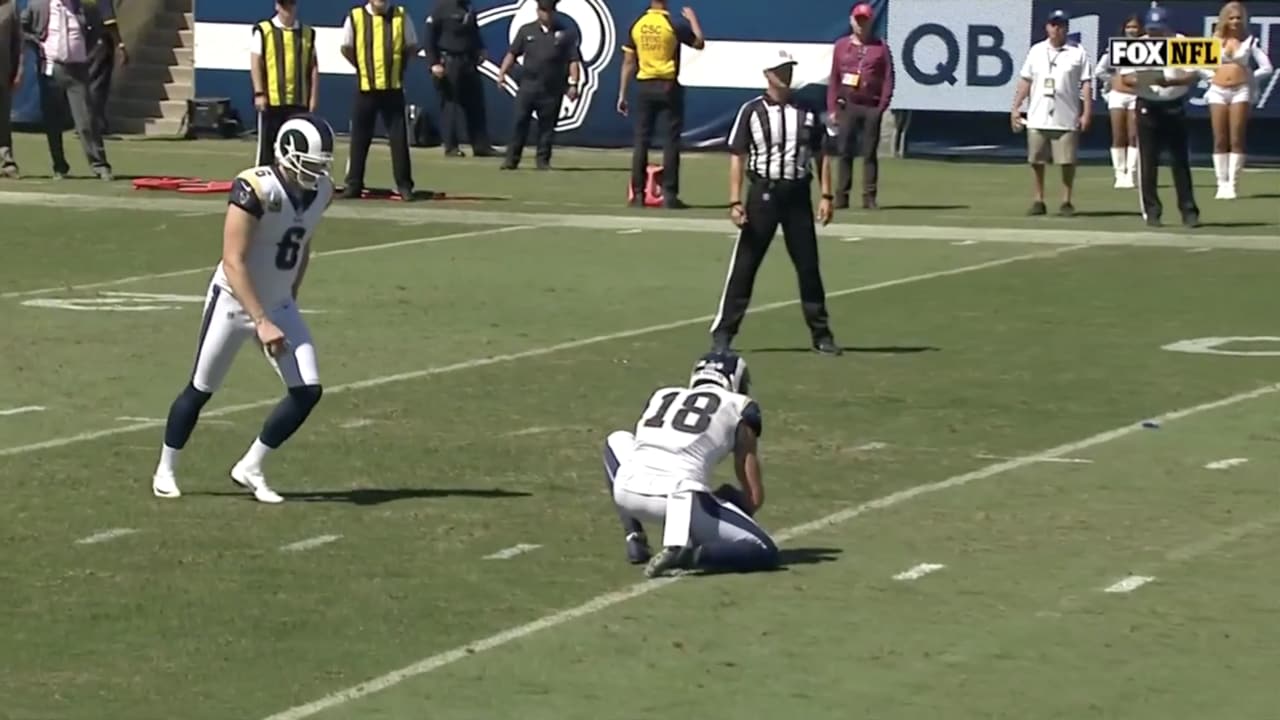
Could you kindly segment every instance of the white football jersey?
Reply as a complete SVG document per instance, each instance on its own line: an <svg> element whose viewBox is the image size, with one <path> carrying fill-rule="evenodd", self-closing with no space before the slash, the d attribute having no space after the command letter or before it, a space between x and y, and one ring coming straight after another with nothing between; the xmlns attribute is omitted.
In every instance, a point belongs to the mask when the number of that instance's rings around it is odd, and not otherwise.
<svg viewBox="0 0 1280 720"><path fill-rule="evenodd" d="M712 385L701 385L697 387L669 387L659 389L651 396L635 429L635 448L614 482L634 493L650 495L665 495L682 490L711 491L710 477L715 467L734 450L738 426L744 419L760 431L759 407L749 397Z"/></svg>
<svg viewBox="0 0 1280 720"><path fill-rule="evenodd" d="M229 201L258 218L246 260L246 268L259 300L268 311L292 302L292 288L316 228L334 195L333 185L329 177L321 177L316 190L294 195L290 194L277 170L269 165L244 171L235 178ZM221 262L217 266L212 282L234 295Z"/></svg>

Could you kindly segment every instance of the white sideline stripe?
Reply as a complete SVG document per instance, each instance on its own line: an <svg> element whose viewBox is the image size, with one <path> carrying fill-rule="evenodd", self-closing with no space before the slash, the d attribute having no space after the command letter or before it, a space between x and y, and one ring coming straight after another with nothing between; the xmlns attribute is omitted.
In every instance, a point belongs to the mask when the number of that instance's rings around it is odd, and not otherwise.
<svg viewBox="0 0 1280 720"><path fill-rule="evenodd" d="M601 611L636 597L642 596L678 581L681 577L666 577L642 582L620 590L600 595L582 604L506 630L473 643L442 652L381 676L336 692L314 701L269 716L264 720L299 720L391 687L411 678L425 674L485 651L493 649L534 634ZM1143 431L1140 423L1134 422L1087 438L1055 447L1042 452L991 465L934 483L919 485L833 513L817 520L784 530L774 537L780 543L842 524L872 511L893 507L920 496L958 487L1032 465L1046 458L1064 456ZM1279 383L1213 401L1169 412L1159 417L1162 421L1169 422L1276 393L1280 388Z"/></svg>
<svg viewBox="0 0 1280 720"><path fill-rule="evenodd" d="M147 422L164 424L167 420L160 418L152 418L136 416L119 416L115 420L130 422ZM218 425L230 425L235 424L230 421L213 419L205 421L202 419L205 424Z"/></svg>
<svg viewBox="0 0 1280 720"><path fill-rule="evenodd" d="M1138 246L1187 248L1202 247L1280 251L1280 244L1274 235L1224 235L1193 233L1135 231L1131 232L1037 228L992 228L988 227L833 223L816 228L819 236L838 239L846 237L954 241L981 237L982 241L1025 244ZM407 207L388 203L337 203L326 213L327 217L381 221L416 220L440 223L497 225L520 225L601 230L641 229L658 231L726 234L731 227L726 219L686 217L658 214L646 217L598 214L534 213L444 208ZM113 197L84 194L0 191L0 205L49 206L63 208L72 205L108 210L120 209L165 212L204 212L221 215L225 206L219 202L186 198L155 197Z"/></svg>
<svg viewBox="0 0 1280 720"><path fill-rule="evenodd" d="M706 315L667 323L585 338L518 352L468 360L452 364L373 378L325 388L328 394L352 391L502 363L542 356L616 340L625 339L705 323L713 317ZM828 293L827 297L832 298L893 287L992 268L1027 260L1052 258L1087 246L1072 246L1019 255L960 267L899 278ZM111 436L163 426L163 422L151 421L82 433L29 444L0 449L1 457L66 446ZM274 405L279 399L271 399L227 406L202 413L201 418L213 418ZM749 313L768 311L798 305L799 299L759 305L749 309Z"/></svg>
<svg viewBox="0 0 1280 720"><path fill-rule="evenodd" d="M1061 457L1055 457L1051 458L1045 458L1039 462L1066 464L1092 464L1094 460L1081 458ZM983 453L973 456L978 459L997 460L1004 460L1015 459L1010 457Z"/></svg>
<svg viewBox="0 0 1280 720"><path fill-rule="evenodd" d="M342 538L342 535L321 535L285 545L280 547L280 551L293 552L307 550L336 541Z"/></svg>
<svg viewBox="0 0 1280 720"><path fill-rule="evenodd" d="M542 545L534 544L526 544L522 543L485 556L484 559L498 559L505 560L531 551L540 548Z"/></svg>
<svg viewBox="0 0 1280 720"><path fill-rule="evenodd" d="M13 416L30 413L41 412L47 409L45 406L24 406L15 408L0 410L0 416Z"/></svg>
<svg viewBox="0 0 1280 720"><path fill-rule="evenodd" d="M75 541L78 544L86 545L89 544L96 544L112 540L121 537L139 532L139 530L130 528L115 528L97 533Z"/></svg>
<svg viewBox="0 0 1280 720"><path fill-rule="evenodd" d="M893 579L901 581L910 581L918 579L937 571L945 568L945 564L923 563L914 566L893 576Z"/></svg>
<svg viewBox="0 0 1280 720"><path fill-rule="evenodd" d="M1124 578L1105 588L1103 592L1110 593L1129 593L1155 580L1152 576L1131 575Z"/></svg>
<svg viewBox="0 0 1280 720"><path fill-rule="evenodd" d="M419 238L317 252L312 255L313 259L317 258L382 250L399 247L426 244L449 240L469 238L489 234L496 234L533 229L533 226L521 226L517 225ZM214 266L207 265L197 268L151 274L139 275L105 281L1 293L0 298L7 299L40 295L49 293L100 288L152 280L171 278L203 273L212 274Z"/></svg>

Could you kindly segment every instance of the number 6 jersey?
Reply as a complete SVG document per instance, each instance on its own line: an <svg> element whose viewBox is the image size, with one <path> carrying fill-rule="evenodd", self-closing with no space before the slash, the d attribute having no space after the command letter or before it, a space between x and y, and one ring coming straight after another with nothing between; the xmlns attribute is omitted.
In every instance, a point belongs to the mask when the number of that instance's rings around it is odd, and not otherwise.
<svg viewBox="0 0 1280 720"><path fill-rule="evenodd" d="M743 422L760 434L762 427L759 406L749 397L709 384L693 387L668 387L657 390L648 401L643 415L635 429L635 448L628 461L620 469L615 481L630 492L648 495L665 495L681 490L711 491L710 477L715 467L734 450L738 426Z"/></svg>
<svg viewBox="0 0 1280 720"><path fill-rule="evenodd" d="M321 177L316 190L291 192L276 168L267 166L247 170L239 174L234 181L228 202L256 217L258 222L252 236L246 262L247 272L264 310L271 310L292 301L292 290L302 258L308 250L315 229L333 197L334 189L329 177ZM219 261L212 283L234 294L222 265Z"/></svg>

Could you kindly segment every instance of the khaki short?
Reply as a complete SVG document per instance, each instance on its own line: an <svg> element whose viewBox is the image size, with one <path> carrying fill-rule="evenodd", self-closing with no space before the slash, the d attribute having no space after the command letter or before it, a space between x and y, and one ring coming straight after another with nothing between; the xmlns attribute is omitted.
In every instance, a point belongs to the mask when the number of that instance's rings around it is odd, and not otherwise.
<svg viewBox="0 0 1280 720"><path fill-rule="evenodd" d="M1032 164L1045 164L1051 162L1056 165L1072 165L1077 163L1078 149L1078 135L1077 131L1044 130L1028 129L1028 161Z"/></svg>

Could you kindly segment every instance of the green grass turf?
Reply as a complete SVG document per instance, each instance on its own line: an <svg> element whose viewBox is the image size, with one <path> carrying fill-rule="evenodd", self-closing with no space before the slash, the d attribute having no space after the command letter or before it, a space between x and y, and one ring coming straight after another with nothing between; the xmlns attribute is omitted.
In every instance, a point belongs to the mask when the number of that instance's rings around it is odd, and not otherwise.
<svg viewBox="0 0 1280 720"><path fill-rule="evenodd" d="M0 470L7 496L0 514L0 718L258 720L635 583L601 479L600 447L606 432L631 425L651 388L682 379L705 344L730 245L729 234L599 230L400 223L391 205L385 220L326 220L315 250L361 249L317 259L303 294L329 392L308 424L268 467L285 506L260 507L232 488L224 473L252 439L280 388L264 361L246 349L182 460L183 500L155 501L146 489L162 433L156 424L117 417L161 418L189 371L205 281L218 252L219 217L117 210L75 211L5 204L0 410L38 404L45 412L0 417ZM912 498L786 542L787 569L767 575L690 578L330 708L322 719L641 718L673 713L770 717L1267 717L1275 655L1269 602L1280 582L1267 553L1280 520L1272 506L1277 395L1265 395L1067 454L1090 463L1028 463L960 487ZM1160 347L1189 337L1277 335L1268 299L1280 262L1274 252L1108 247L1054 254L1045 245L983 242L982 227L1018 227L1022 168L893 162L889 168L936 189L937 204L968 204L972 218L940 221L936 210L886 210L884 222L974 225L969 244L910 240L823 241L823 265L837 337L857 350L837 360L811 355L795 304L751 314L740 338L765 411L766 527L780 531L866 501L1280 380L1274 358L1172 353ZM618 155L565 151L564 159L616 168L603 173L499 174L493 165L425 157L421 183L585 203L617 215ZM114 155L120 172L232 172L241 143L157 144L133 155L134 142ZM151 312L97 312L24 304L31 300L103 299L118 291L183 297ZM760 275L756 305L795 300L795 279L779 245ZM719 201L722 157L688 162L691 202ZM1230 205L1252 227L1214 230L1265 235L1272 206L1257 198ZM135 194L88 180L36 186L24 181L0 189ZM1102 186L1100 168L1083 181L1093 205L1122 206L1130 196ZM1100 591L1130 573L1157 577L1129 595ZM947 567L913 582L891 576L924 561ZM1081 218L1052 226L1099 230L1131 219ZM542 546L506 561L483 557L521 542ZM115 527L138 532L88 546L75 541ZM298 553L280 547L323 534L342 538ZM167 274L93 289L55 287ZM1223 471L1203 467L1225 457L1250 461ZM377 245L463 233L468 237L383 247ZM1033 254L1039 256L977 270L981 263ZM959 184L959 171L990 185Z"/></svg>

